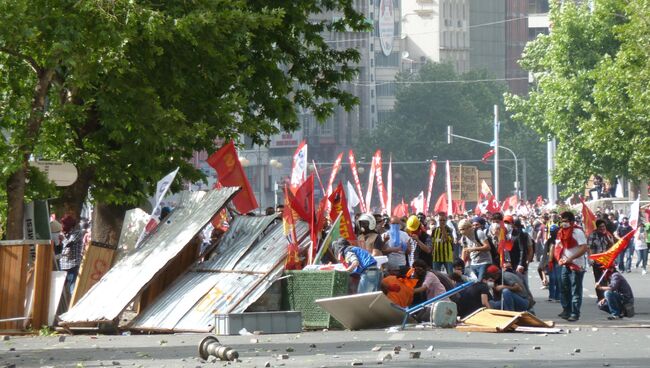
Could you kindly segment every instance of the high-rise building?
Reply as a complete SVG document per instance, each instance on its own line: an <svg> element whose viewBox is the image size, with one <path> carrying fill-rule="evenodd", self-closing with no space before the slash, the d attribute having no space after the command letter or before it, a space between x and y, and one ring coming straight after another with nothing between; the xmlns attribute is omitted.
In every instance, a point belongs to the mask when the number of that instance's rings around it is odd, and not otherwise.
<svg viewBox="0 0 650 368"><path fill-rule="evenodd" d="M487 70L493 77L504 80L506 72L506 62L505 19L506 9L504 0L470 0L470 68L474 70L482 69Z"/></svg>

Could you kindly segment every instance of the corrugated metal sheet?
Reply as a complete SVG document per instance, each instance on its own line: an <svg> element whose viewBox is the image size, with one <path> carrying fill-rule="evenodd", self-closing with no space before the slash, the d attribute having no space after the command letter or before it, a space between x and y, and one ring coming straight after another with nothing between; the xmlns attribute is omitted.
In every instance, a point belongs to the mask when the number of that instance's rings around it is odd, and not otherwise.
<svg viewBox="0 0 650 368"><path fill-rule="evenodd" d="M87 322L110 321L118 317L121 312L164 267L178 254L183 250L188 243L235 194L240 189L231 187L207 192L195 192L188 196L188 200L178 207L164 223L159 224L159 229L143 242L142 246L125 257L106 273L99 282L92 287L76 305L60 317L63 325Z"/></svg>
<svg viewBox="0 0 650 368"><path fill-rule="evenodd" d="M194 269L219 271L217 270L232 270L244 254L249 250L251 246L263 236L263 233L276 217L275 215L272 216L240 216L236 217L225 234L216 250L217 254L211 259L195 266Z"/></svg>
<svg viewBox="0 0 650 368"><path fill-rule="evenodd" d="M284 260L286 256L287 243L281 224L276 224L258 241L251 246L249 252L244 255L240 248L246 247L246 242L238 243L236 236L231 241L232 253L224 253L225 257L223 261L219 261L223 255L210 260L210 268L201 265L194 268L205 270L212 269L216 271L197 272L193 271L189 272L164 294L149 308L144 311L133 321L130 328L136 330L145 330L166 331L173 327L174 332L189 331L209 332L212 328L214 321L213 311L217 310L223 313L237 311L242 312L263 294L282 273ZM204 291L201 274L208 274L218 276L209 291ZM299 222L296 229L299 239L307 238L308 228L305 223ZM182 282L191 285L196 285L197 290L187 291L184 286L178 285ZM235 270L228 272L219 272L226 263ZM175 300L186 298L191 295L186 303L181 306ZM250 238L255 231L241 233L246 238ZM231 255L236 253L241 256L236 259ZM188 307L191 301L197 301L192 305ZM202 292L199 300L195 297Z"/></svg>

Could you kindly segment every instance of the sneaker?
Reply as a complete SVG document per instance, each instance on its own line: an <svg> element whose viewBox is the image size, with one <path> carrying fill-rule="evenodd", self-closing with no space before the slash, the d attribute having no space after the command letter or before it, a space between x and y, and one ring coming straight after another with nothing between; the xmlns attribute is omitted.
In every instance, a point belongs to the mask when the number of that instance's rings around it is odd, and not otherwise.
<svg viewBox="0 0 650 368"><path fill-rule="evenodd" d="M574 322L579 320L579 317L576 315L570 315L566 320L570 322Z"/></svg>
<svg viewBox="0 0 650 368"><path fill-rule="evenodd" d="M610 315L606 318L609 320L616 320L624 318L622 316Z"/></svg>
<svg viewBox="0 0 650 368"><path fill-rule="evenodd" d="M558 313L558 317L562 318L563 319L567 319L567 321L570 316L568 312L563 312L559 314Z"/></svg>
<svg viewBox="0 0 650 368"><path fill-rule="evenodd" d="M647 273L647 272L644 268L641 273L642 275L646 275Z"/></svg>
<svg viewBox="0 0 650 368"><path fill-rule="evenodd" d="M631 269L629 269L625 272L627 273L631 273Z"/></svg>
<svg viewBox="0 0 650 368"><path fill-rule="evenodd" d="M543 285L539 288L543 290L545 289L548 289L548 286L544 285Z"/></svg>

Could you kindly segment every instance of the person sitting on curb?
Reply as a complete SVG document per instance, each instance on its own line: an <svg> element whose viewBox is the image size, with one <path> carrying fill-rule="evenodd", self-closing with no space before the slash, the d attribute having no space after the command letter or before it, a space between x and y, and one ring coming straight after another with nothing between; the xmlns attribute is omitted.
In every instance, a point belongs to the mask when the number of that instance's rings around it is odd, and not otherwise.
<svg viewBox="0 0 650 368"><path fill-rule="evenodd" d="M633 317L634 313L634 298L632 290L629 284L620 272L618 272L615 266L611 266L608 272L611 274L608 286L603 286L598 283L596 285L596 289L604 292L604 299L598 302L598 305L600 309L610 314L608 317L609 320L613 320L623 318L624 316Z"/></svg>
<svg viewBox="0 0 650 368"><path fill-rule="evenodd" d="M486 278L494 280L495 284L493 289L495 292L495 300L490 301L490 304L493 309L501 309L511 311L527 311L531 309L534 303L532 296L524 283L519 276L519 275L513 272L503 272L503 282L500 284L501 276L501 271L497 266L491 265L487 270Z"/></svg>

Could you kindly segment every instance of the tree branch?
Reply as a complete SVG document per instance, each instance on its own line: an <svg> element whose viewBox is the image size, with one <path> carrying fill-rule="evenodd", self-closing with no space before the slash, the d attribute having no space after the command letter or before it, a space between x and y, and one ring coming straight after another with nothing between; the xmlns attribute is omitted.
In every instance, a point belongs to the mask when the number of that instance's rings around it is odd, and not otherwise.
<svg viewBox="0 0 650 368"><path fill-rule="evenodd" d="M40 72L41 68L38 64L35 59L27 55L25 55L15 50L0 46L0 51L23 60L24 61L28 63L37 74Z"/></svg>

